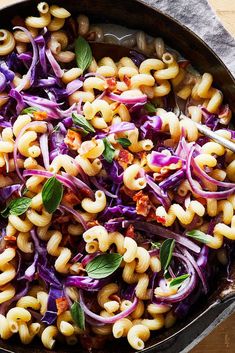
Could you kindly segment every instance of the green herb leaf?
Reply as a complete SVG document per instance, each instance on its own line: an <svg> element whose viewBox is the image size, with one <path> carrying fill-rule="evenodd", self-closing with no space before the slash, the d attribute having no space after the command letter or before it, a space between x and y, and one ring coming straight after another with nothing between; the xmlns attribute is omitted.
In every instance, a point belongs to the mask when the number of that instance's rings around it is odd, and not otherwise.
<svg viewBox="0 0 235 353"><path fill-rule="evenodd" d="M156 107L151 103L149 102L145 104L144 107L147 112L151 113L155 113L156 111Z"/></svg>
<svg viewBox="0 0 235 353"><path fill-rule="evenodd" d="M9 208L7 206L6 208L2 210L0 214L1 214L2 217L7 218L9 216L10 212Z"/></svg>
<svg viewBox="0 0 235 353"><path fill-rule="evenodd" d="M178 286L182 284L186 279L190 277L190 275L189 274L186 274L182 275L173 279L172 280L170 283L170 287L176 286L176 285Z"/></svg>
<svg viewBox="0 0 235 353"><path fill-rule="evenodd" d="M199 230L192 230L187 232L186 231L186 235L195 239L196 240L205 244L209 243L212 239L212 237L210 235L206 234L203 232Z"/></svg>
<svg viewBox="0 0 235 353"><path fill-rule="evenodd" d="M33 107L29 107L24 109L23 109L21 113L22 114L32 114L40 109Z"/></svg>
<svg viewBox="0 0 235 353"><path fill-rule="evenodd" d="M123 146L124 147L129 147L131 144L130 140L127 138L119 138L118 137L117 142Z"/></svg>
<svg viewBox="0 0 235 353"><path fill-rule="evenodd" d="M88 276L95 279L101 279L107 277L116 271L119 267L122 261L122 257L120 254L116 253L109 253L111 254L107 254L101 255L96 257L87 264L86 269Z"/></svg>
<svg viewBox="0 0 235 353"><path fill-rule="evenodd" d="M10 214L14 215L19 216L26 212L30 205L31 201L31 199L26 197L20 197L22 198L18 198L11 201L3 211L1 211L1 215L5 218L7 218Z"/></svg>
<svg viewBox="0 0 235 353"><path fill-rule="evenodd" d="M159 242L151 242L151 247L156 249L160 249L162 244Z"/></svg>
<svg viewBox="0 0 235 353"><path fill-rule="evenodd" d="M166 239L162 244L160 251L160 257L161 265L164 270L165 274L167 271L171 261L174 248L175 244L175 240L173 239Z"/></svg>
<svg viewBox="0 0 235 353"><path fill-rule="evenodd" d="M61 201L63 194L63 187L61 183L54 177L50 177L46 182L43 187L42 192L42 196L43 204L48 213L53 213L57 209Z"/></svg>
<svg viewBox="0 0 235 353"><path fill-rule="evenodd" d="M106 161L110 163L112 162L115 154L115 150L111 143L107 140L109 139L104 138L103 140L105 149L104 148L103 156Z"/></svg>
<svg viewBox="0 0 235 353"><path fill-rule="evenodd" d="M60 127L58 123L53 129L52 132L53 133L60 131Z"/></svg>
<svg viewBox="0 0 235 353"><path fill-rule="evenodd" d="M80 36L76 39L75 44L75 50L77 66L83 70L84 71L89 67L92 61L92 52L90 46L86 40L82 37Z"/></svg>
<svg viewBox="0 0 235 353"><path fill-rule="evenodd" d="M164 277L167 281L167 279L171 279L172 278L169 272L170 271L167 271L164 273Z"/></svg>
<svg viewBox="0 0 235 353"><path fill-rule="evenodd" d="M21 195L24 196L29 190L26 186L21 192Z"/></svg>
<svg viewBox="0 0 235 353"><path fill-rule="evenodd" d="M87 133L91 132L95 132L95 131L94 127L90 124L86 118L81 115L74 113L72 115L72 119L75 125L78 125L80 127Z"/></svg>
<svg viewBox="0 0 235 353"><path fill-rule="evenodd" d="M83 310L79 302L74 302L70 309L71 315L77 327L78 327L82 330L86 329L85 328L85 315Z"/></svg>

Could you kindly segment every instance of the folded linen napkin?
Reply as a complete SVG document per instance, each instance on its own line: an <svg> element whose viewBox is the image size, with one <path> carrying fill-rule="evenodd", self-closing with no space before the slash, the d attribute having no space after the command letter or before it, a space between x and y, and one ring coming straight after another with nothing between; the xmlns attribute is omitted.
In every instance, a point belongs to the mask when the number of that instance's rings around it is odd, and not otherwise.
<svg viewBox="0 0 235 353"><path fill-rule="evenodd" d="M144 0L144 2L162 11L176 19L193 31L209 45L226 65L234 76L235 78L235 40L226 30L220 22L218 18L206 0Z"/></svg>

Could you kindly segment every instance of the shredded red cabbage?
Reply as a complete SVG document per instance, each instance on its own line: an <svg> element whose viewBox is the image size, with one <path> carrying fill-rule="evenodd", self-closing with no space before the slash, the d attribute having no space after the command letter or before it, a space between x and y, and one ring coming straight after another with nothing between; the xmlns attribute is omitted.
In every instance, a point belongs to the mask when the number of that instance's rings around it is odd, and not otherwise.
<svg viewBox="0 0 235 353"><path fill-rule="evenodd" d="M133 223L133 221L123 221L121 225L125 228L132 224L134 225L135 229L138 230L148 233L148 237L151 239L157 235L164 238L168 238L173 239L180 244L185 247L196 253L200 253L200 247L190 240L182 235L180 235L172 231L167 228L162 227L159 225L147 222L141 221L136 221Z"/></svg>
<svg viewBox="0 0 235 353"><path fill-rule="evenodd" d="M93 319L103 323L106 324L110 324L114 323L118 320L126 317L132 313L136 308L138 304L138 300L135 296L133 303L125 310L120 313L110 317L103 317L94 313L89 309L85 303L83 292L81 289L80 294L80 302L81 306L84 311L86 315Z"/></svg>
<svg viewBox="0 0 235 353"><path fill-rule="evenodd" d="M50 288L49 295L48 299L47 310L41 321L46 324L49 325L51 325L56 321L57 317L57 312L56 299L63 297L64 297L64 293L63 289L56 288L51 285Z"/></svg>
<svg viewBox="0 0 235 353"><path fill-rule="evenodd" d="M93 279L87 276L68 276L65 281L65 286L71 286L75 287L88 291L97 291L101 289L104 285L108 283L110 279L106 279L108 278L97 280L98 279Z"/></svg>

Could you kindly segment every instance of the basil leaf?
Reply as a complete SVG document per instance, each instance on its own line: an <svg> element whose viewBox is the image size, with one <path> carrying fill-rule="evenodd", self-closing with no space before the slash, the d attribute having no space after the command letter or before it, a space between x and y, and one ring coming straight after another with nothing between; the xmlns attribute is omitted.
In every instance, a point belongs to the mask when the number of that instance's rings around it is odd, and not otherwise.
<svg viewBox="0 0 235 353"><path fill-rule="evenodd" d="M95 130L93 126L88 122L86 118L81 115L74 113L72 113L72 119L75 125L77 125L83 129L86 133L93 132L95 132Z"/></svg>
<svg viewBox="0 0 235 353"><path fill-rule="evenodd" d="M21 192L21 195L24 196L29 190L26 186Z"/></svg>
<svg viewBox="0 0 235 353"><path fill-rule="evenodd" d="M60 131L60 127L58 123L53 129L52 132L53 133Z"/></svg>
<svg viewBox="0 0 235 353"><path fill-rule="evenodd" d="M118 137L117 142L123 146L124 147L129 147L131 144L130 140L126 138L119 138Z"/></svg>
<svg viewBox="0 0 235 353"><path fill-rule="evenodd" d="M189 274L186 274L182 275L173 279L172 280L170 283L170 287L176 286L176 285L178 286L182 284L186 279L190 277L190 275Z"/></svg>
<svg viewBox="0 0 235 353"><path fill-rule="evenodd" d="M160 251L160 257L161 265L164 270L164 272L167 272L169 266L172 258L172 254L174 249L175 244L175 240L173 239L166 239L162 244Z"/></svg>
<svg viewBox="0 0 235 353"><path fill-rule="evenodd" d="M6 208L2 210L0 214L1 214L2 217L7 218L9 216L10 212L9 208L7 206Z"/></svg>
<svg viewBox="0 0 235 353"><path fill-rule="evenodd" d="M116 271L119 267L122 261L122 257L120 254L116 253L109 253L111 254L107 254L101 255L96 257L87 264L86 269L88 276L95 279L101 279L107 277Z"/></svg>
<svg viewBox="0 0 235 353"><path fill-rule="evenodd" d="M151 242L151 247L156 249L160 249L162 244L159 242Z"/></svg>
<svg viewBox="0 0 235 353"><path fill-rule="evenodd" d="M75 51L77 66L83 70L84 71L89 67L92 61L92 52L90 46L86 40L82 37L80 36L76 39L75 44Z"/></svg>
<svg viewBox="0 0 235 353"><path fill-rule="evenodd" d="M25 197L21 197L23 198L20 198L12 200L8 206L9 210L10 210L10 214L18 216L21 215L26 212L29 207L31 203L31 198Z"/></svg>
<svg viewBox="0 0 235 353"><path fill-rule="evenodd" d="M22 114L32 114L40 109L33 107L29 107L24 109L23 109L21 113Z"/></svg>
<svg viewBox="0 0 235 353"><path fill-rule="evenodd" d="M71 315L77 327L78 327L82 330L86 329L85 328L85 315L83 310L79 302L74 302L70 309Z"/></svg>
<svg viewBox="0 0 235 353"><path fill-rule="evenodd" d="M172 278L169 272L170 271L167 271L164 273L164 277L167 281L167 279L171 279Z"/></svg>
<svg viewBox="0 0 235 353"><path fill-rule="evenodd" d="M1 211L1 215L5 218L7 218L10 214L14 215L19 216L26 212L30 205L31 201L31 199L26 197L20 197L22 198L18 198L11 201L3 211Z"/></svg>
<svg viewBox="0 0 235 353"><path fill-rule="evenodd" d="M151 113L155 113L156 111L156 107L151 103L149 102L145 104L144 107L147 112Z"/></svg>
<svg viewBox="0 0 235 353"><path fill-rule="evenodd" d="M212 238L210 235L204 233L204 232L197 230L192 230L187 232L186 231L186 235L193 238L198 241L203 243L206 244L210 242Z"/></svg>
<svg viewBox="0 0 235 353"><path fill-rule="evenodd" d="M63 195L63 187L61 183L54 177L50 177L46 182L43 187L42 192L42 198L43 204L48 213L54 213L60 203Z"/></svg>
<svg viewBox="0 0 235 353"><path fill-rule="evenodd" d="M111 143L105 138L103 139L105 150L104 148L103 156L106 161L110 163L112 162L115 154L115 150Z"/></svg>

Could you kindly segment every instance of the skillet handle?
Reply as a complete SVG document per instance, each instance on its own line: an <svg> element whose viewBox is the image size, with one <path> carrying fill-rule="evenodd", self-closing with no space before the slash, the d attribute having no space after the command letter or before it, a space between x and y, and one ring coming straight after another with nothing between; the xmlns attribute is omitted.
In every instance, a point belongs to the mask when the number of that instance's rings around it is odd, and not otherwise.
<svg viewBox="0 0 235 353"><path fill-rule="evenodd" d="M183 330L172 336L156 346L156 351L163 353L172 353L172 347L174 347L174 352L181 353L187 353L212 331L216 326L235 311L235 296L225 298L223 301L219 300L215 302L210 306L200 315L192 321L192 322L182 329ZM146 353L153 353L153 349L149 348L144 351Z"/></svg>

